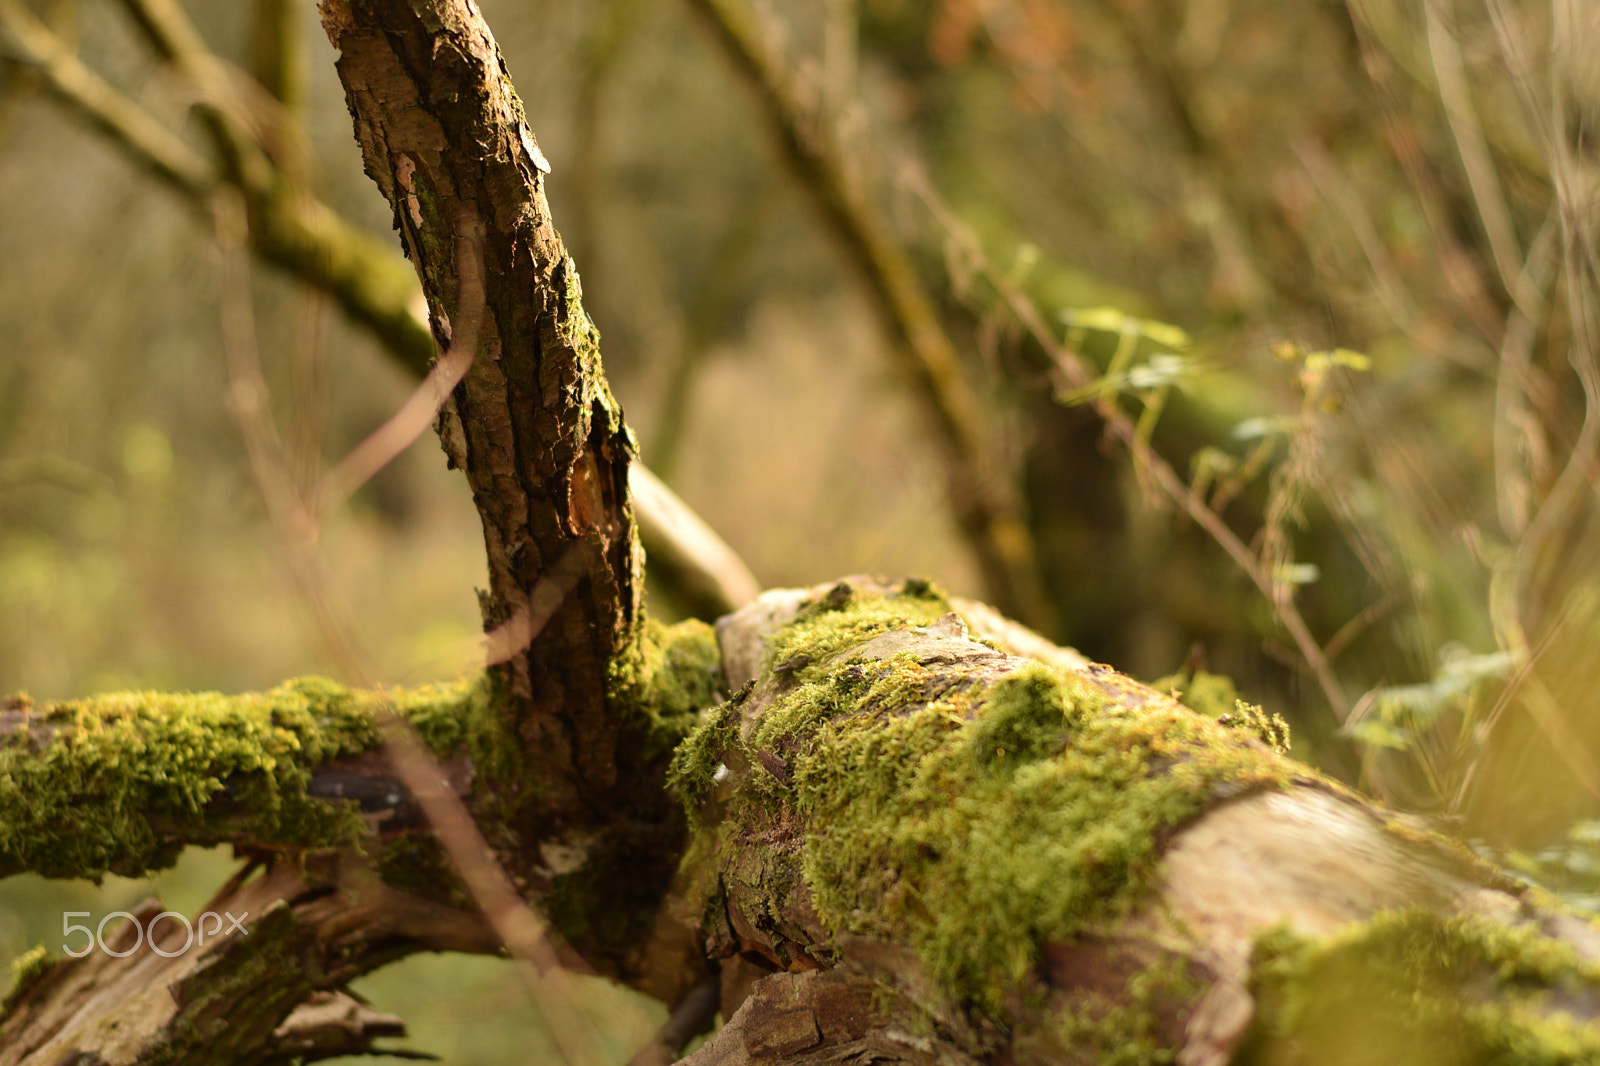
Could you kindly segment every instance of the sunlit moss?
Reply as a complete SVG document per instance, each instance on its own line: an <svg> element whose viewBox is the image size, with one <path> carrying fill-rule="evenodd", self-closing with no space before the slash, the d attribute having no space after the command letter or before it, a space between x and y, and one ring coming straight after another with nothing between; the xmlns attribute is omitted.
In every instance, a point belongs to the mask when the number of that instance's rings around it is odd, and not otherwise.
<svg viewBox="0 0 1600 1066"><path fill-rule="evenodd" d="M1600 1061L1600 1031L1575 1019L1574 1012L1587 1016L1600 993L1600 966L1582 960L1568 943L1543 935L1532 925L1514 927L1480 916L1447 917L1424 909L1387 912L1323 940L1308 940L1281 928L1259 938L1255 952L1253 990L1259 1006L1256 1025L1238 1061L1256 1066L1307 1066L1351 1062L1403 1062L1417 1066L1467 1066L1502 1063L1523 1066Z"/></svg>
<svg viewBox="0 0 1600 1066"><path fill-rule="evenodd" d="M668 627L648 619L633 653L616 657L611 666L611 703L629 715L643 715L653 744L661 752L671 751L696 725L698 713L721 699L725 686L721 671L721 658L713 629L701 621L690 619Z"/></svg>
<svg viewBox="0 0 1600 1066"><path fill-rule="evenodd" d="M1231 728L1243 731L1282 753L1287 754L1291 748L1291 734L1289 724L1279 715L1267 712L1261 707L1239 698L1233 679L1225 675L1196 671L1169 675L1152 683L1151 687L1160 692L1169 692L1186 706Z"/></svg>
<svg viewBox="0 0 1600 1066"><path fill-rule="evenodd" d="M0 1020L4 1019L18 1002L48 974L58 959L41 944L19 955L11 961L11 976L9 989L0 1003Z"/></svg>

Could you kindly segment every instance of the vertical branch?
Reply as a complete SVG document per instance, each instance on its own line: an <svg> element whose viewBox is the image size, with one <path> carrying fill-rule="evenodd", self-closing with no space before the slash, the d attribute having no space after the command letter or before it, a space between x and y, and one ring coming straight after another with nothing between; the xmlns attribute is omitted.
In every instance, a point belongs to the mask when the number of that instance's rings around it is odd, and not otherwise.
<svg viewBox="0 0 1600 1066"><path fill-rule="evenodd" d="M482 313L473 362L441 411L438 429L450 463L466 473L483 525L489 583L479 600L495 652L488 705L476 723L474 791L500 829L492 841L520 895L549 898L551 916L582 956L599 970L635 980L653 965L651 931L656 906L669 883L683 838L682 812L662 798L666 760L658 723L636 708L611 704L612 688L638 671L643 567L629 485L634 443L602 373L597 332L583 308L578 274L555 229L544 190L550 164L539 149L486 24L470 0L324 0L321 10L368 173L393 208L396 227L423 286L441 348L467 332L474 303L457 260L461 219L470 219L482 256Z"/></svg>
<svg viewBox="0 0 1600 1066"><path fill-rule="evenodd" d="M544 736L573 770L610 777L598 751L585 750L586 730L537 722L549 715L574 727L603 706L607 665L630 631L639 609L633 522L625 487L632 448L600 368L594 329L581 305L578 276L552 224L543 185L548 167L505 75L493 37L472 7L442 0L410 6L357 2L324 4L323 23L340 55L338 65L367 167L394 209L396 222L429 301L436 335L448 343L464 312L455 256L455 219L463 210L477 216L483 245L486 306L476 360L452 396L442 428L448 455L472 483L484 525L491 574L484 621L497 626L524 606L546 567L575 547L586 560L587 578L532 648L506 665L502 678L521 724ZM559 791L577 782L540 782Z"/></svg>

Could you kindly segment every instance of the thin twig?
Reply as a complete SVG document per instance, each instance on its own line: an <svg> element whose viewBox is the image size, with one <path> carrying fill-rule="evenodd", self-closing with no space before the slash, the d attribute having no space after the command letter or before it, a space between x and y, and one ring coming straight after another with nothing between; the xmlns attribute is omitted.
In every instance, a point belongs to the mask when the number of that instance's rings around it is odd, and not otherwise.
<svg viewBox="0 0 1600 1066"><path fill-rule="evenodd" d="M1385 76L1384 55L1365 5L1358 0L1346 0L1367 74L1383 104L1387 148L1400 167L1426 225L1442 278L1460 311L1492 348L1499 345L1503 322L1480 273L1469 254L1462 247L1453 230L1437 177L1430 165L1404 107L1396 100Z"/></svg>
<svg viewBox="0 0 1600 1066"><path fill-rule="evenodd" d="M680 573L697 578L689 588L699 598L707 602L714 614L730 613L754 599L760 593L761 585L739 555L679 497L642 465L634 464L630 467L630 485L637 505L642 539L648 533L655 546L646 547L648 552L662 551Z"/></svg>
<svg viewBox="0 0 1600 1066"><path fill-rule="evenodd" d="M17 0L0 0L0 32L4 37L8 55L40 72L50 90L123 148L141 166L192 201L203 202L216 185L216 176L208 163L137 104L83 65L68 47Z"/></svg>
<svg viewBox="0 0 1600 1066"><path fill-rule="evenodd" d="M1567 358L1583 390L1585 401L1583 419L1564 465L1527 524L1517 546L1515 598L1523 614L1521 625L1525 632L1538 629L1560 575L1559 568L1540 575L1540 568L1559 567L1559 561L1547 557L1578 520L1585 484L1598 496L1600 489L1594 479L1600 443L1600 308L1596 308L1593 257L1593 226L1582 196L1578 167L1563 136L1565 96L1559 85L1542 95L1533 80L1533 67L1518 24L1500 0L1486 0L1498 41L1530 128L1544 151L1554 187L1563 240L1562 262L1567 309L1571 332Z"/></svg>
<svg viewBox="0 0 1600 1066"><path fill-rule="evenodd" d="M1443 0L1428 0L1423 4L1429 50L1442 103L1501 283L1514 302L1520 294L1519 278L1522 274L1522 256L1507 202L1471 96L1459 43L1444 25L1439 9Z"/></svg>
<svg viewBox="0 0 1600 1066"><path fill-rule="evenodd" d="M125 7L159 56L174 67L193 88L198 99L200 114L232 181L251 194L259 195L273 189L290 175L266 152L268 126L280 131L270 139L282 150L295 140L281 132L294 126L282 116L268 116L280 106L247 76L209 50L199 32L175 0L124 0ZM305 167L302 159L289 171L302 177Z"/></svg>
<svg viewBox="0 0 1600 1066"><path fill-rule="evenodd" d="M1542 410L1549 413L1554 404L1532 364L1532 352L1547 303L1546 292L1553 279L1556 259L1553 247L1557 229L1554 211L1547 218L1530 247L1525 264L1515 283L1517 288L1501 345L1495 395L1494 436L1497 512L1503 531L1514 540L1520 540L1526 533L1533 501L1532 477L1524 464L1517 461L1513 434L1520 431L1532 461L1549 449L1542 441L1545 429L1526 416L1529 403L1538 403Z"/></svg>
<svg viewBox="0 0 1600 1066"><path fill-rule="evenodd" d="M324 475L314 494L311 506L313 521L318 524L429 429L453 390L466 375L474 359L478 322L462 325L459 337L466 339L461 343L455 343L435 364L425 379L393 414Z"/></svg>
<svg viewBox="0 0 1600 1066"><path fill-rule="evenodd" d="M255 252L302 281L333 296L349 317L371 330L388 352L419 376L428 374L437 348L419 307L423 307L415 276L404 261L302 191L294 196L253 197L249 205L253 215L248 237ZM212 197L223 182L211 164L126 95L84 66L67 46L17 0L0 0L0 32L6 55L38 71L54 96L105 134L138 167L156 176L203 214L211 211ZM705 539L681 543L670 540L678 530L706 524L683 520L690 508L674 495L669 508L656 513L662 494L646 492L638 502L646 549L661 560L660 570L683 566L682 583L699 587L735 589L742 596L749 570L716 535L714 551ZM169 44L185 35L170 29L163 37ZM729 610L743 602L724 598Z"/></svg>

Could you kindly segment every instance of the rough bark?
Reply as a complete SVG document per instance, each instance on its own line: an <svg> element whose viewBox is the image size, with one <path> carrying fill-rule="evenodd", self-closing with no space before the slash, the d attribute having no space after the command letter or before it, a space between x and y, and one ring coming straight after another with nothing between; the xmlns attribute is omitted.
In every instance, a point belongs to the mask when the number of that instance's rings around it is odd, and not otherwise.
<svg viewBox="0 0 1600 1066"><path fill-rule="evenodd" d="M627 482L635 446L600 369L597 332L581 306L579 276L552 223L542 184L550 165L536 146L487 25L469 5L447 2L407 4L329 1L321 7L367 169L391 205L402 242L422 281L440 348L475 343L476 358L442 414L440 434L451 463L465 471L483 522L490 584L482 603L486 628L500 632L511 651L490 670L506 763L479 767L478 791L496 796L501 809L491 838L514 880L530 895L549 899L578 946L606 971L634 975L645 930L633 926L651 893L663 891L681 831L676 813L659 799L664 750L657 723L608 698L636 669L642 584L640 555ZM627 902L593 899L592 886L618 881L637 887Z"/></svg>
<svg viewBox="0 0 1600 1066"><path fill-rule="evenodd" d="M103 1066L154 1063L286 1063L321 1050L348 1054L370 1049L375 1039L403 1032L396 1020L378 1017L336 992L346 983L377 966L418 950L492 951L498 944L484 921L468 911L422 900L387 887L373 870L347 853L327 853L307 862L294 854L265 858L219 892L204 910L239 919L238 929L224 919L210 940L186 949L185 926L173 920L154 921L163 908L153 899L131 912L141 928L155 930L160 942L135 944L131 922L107 927L108 950L40 964L9 997L0 1039L0 1065L94 1063Z"/></svg>
<svg viewBox="0 0 1600 1066"><path fill-rule="evenodd" d="M137 166L204 211L227 182L243 194L249 213L251 250L295 279L330 294L350 319L368 330L394 359L419 376L426 374L438 351L422 312L416 275L389 246L355 228L304 187L304 176L284 172L268 143L249 143L269 135L291 144L305 137L287 111L268 107L272 121L266 126L238 121L238 110L262 112L259 101L239 103L240 87L223 62L206 49L178 6L129 0L157 53L193 77L201 70L210 77L202 96L219 95L236 106L211 109L208 127L223 157L249 156L249 167L224 166L207 159L78 60L70 48L16 0L0 0L0 33L15 59L32 67L62 104L102 133ZM675 494L639 464L629 469L644 544L653 557L652 580L707 621L743 605L760 589L744 564ZM283 6L274 0L258 8L258 26L264 38L265 87L276 94L293 79L293 44L281 38Z"/></svg>
<svg viewBox="0 0 1600 1066"><path fill-rule="evenodd" d="M589 965L667 994L697 979L677 948L649 936L683 838L683 814L662 790L667 757L716 683L697 636L671 641L640 619L640 558L627 487L633 444L601 373L594 328L581 308L578 277L551 224L541 185L547 164L528 130L488 29L469 5L329 5L323 8L367 167L394 208L397 227L427 295L439 348L473 360L441 417L440 433L451 461L466 473L482 518L491 580L482 605L496 659L450 753L465 765L459 788L517 890L544 905ZM173 772L172 744L149 745L145 718L108 707L49 708L10 734L15 753L44 769L54 746L72 749L79 769L43 813L88 809L98 851L58 855L60 832L22 814L7 821L14 837L9 868L84 875L158 867L186 843L231 840L335 865L346 877L277 885L280 903L254 910L280 916L302 898L320 901L328 926L254 932L243 948L216 944L169 962L147 945L133 956L146 997L76 996L67 990L69 973L99 989L117 978L117 963L99 958L39 966L40 979L8 1016L8 1044L32 1062L68 1033L76 1050L111 1062L256 1060L274 1054L273 1035L295 1005L387 960L418 949L495 950L497 943L471 911L436 849L368 833L343 787L408 797L381 765L345 766L378 742L371 718L330 744L274 754L244 741L242 762L199 757L172 788L126 788ZM240 982L218 993L219 1016L253 1003L226 1035L189 1039L181 983L187 967L231 950L248 967L296 969L270 997ZM232 727L191 714L186 723L203 753L222 749ZM75 749L78 734L101 726L128 743ZM102 773L116 783L114 810L93 811ZM261 811L229 803L234 787L269 801ZM396 888L410 881L446 898L445 904ZM292 820L268 818L280 803L297 812Z"/></svg>

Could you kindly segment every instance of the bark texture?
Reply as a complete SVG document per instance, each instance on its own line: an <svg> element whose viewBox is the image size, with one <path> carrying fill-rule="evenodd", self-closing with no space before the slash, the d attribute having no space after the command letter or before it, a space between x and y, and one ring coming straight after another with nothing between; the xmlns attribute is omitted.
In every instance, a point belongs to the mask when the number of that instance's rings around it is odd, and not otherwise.
<svg viewBox="0 0 1600 1066"><path fill-rule="evenodd" d="M579 276L552 223L542 184L550 166L534 141L487 26L472 5L451 2L393 3L329 0L321 6L368 173L393 207L396 228L422 282L440 347L475 349L474 362L441 415L440 434L451 463L466 472L483 522L490 583L482 602L485 624L507 650L490 672L505 761L479 768L478 794L496 796L499 808L490 840L525 893L546 899L575 945L604 971L636 977L653 897L664 891L682 832L679 816L660 796L666 749L657 722L610 699L636 675L643 563L627 483L635 446L601 372L597 332L581 306ZM630 886L622 898L597 896L598 885Z"/></svg>
<svg viewBox="0 0 1600 1066"><path fill-rule="evenodd" d="M472 912L423 900L387 887L374 870L346 853L326 853L308 862L293 856L262 858L211 899L205 910L239 919L238 928L223 920L211 940L186 946L185 926L173 920L154 921L163 907L151 899L131 913L142 929L156 931L136 944L132 922L107 926L108 950L39 964L10 995L0 1037L0 1065L72 1063L123 1066L160 1063L237 1064L288 1063L313 1052L354 1053L371 1049L375 1039L404 1032L397 1020L375 1015L336 990L379 965L419 950L493 951L498 944L487 925Z"/></svg>

